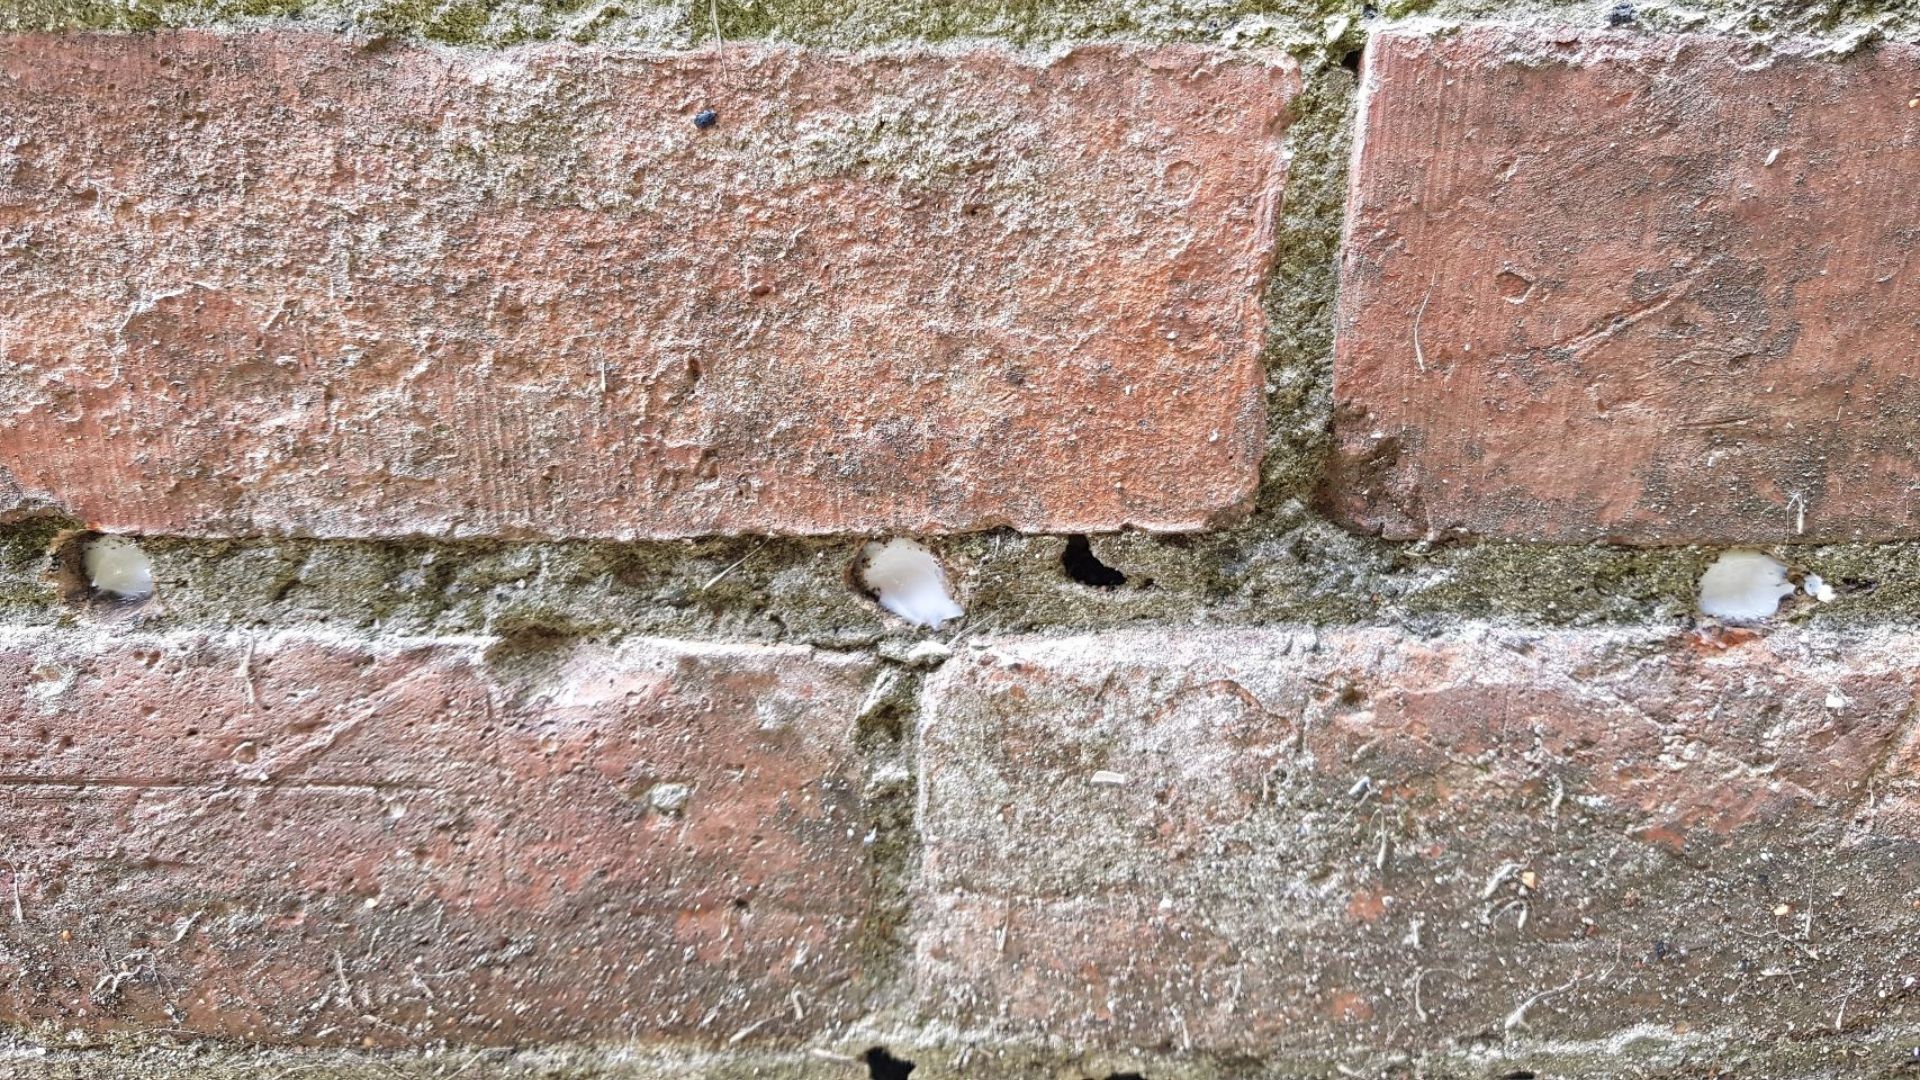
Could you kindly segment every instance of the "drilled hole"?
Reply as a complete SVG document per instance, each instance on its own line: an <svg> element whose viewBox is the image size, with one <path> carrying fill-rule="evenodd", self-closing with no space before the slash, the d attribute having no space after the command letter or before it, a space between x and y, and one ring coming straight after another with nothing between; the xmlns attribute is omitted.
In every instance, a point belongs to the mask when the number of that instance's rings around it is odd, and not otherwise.
<svg viewBox="0 0 1920 1080"><path fill-rule="evenodd" d="M151 559L131 537L88 531L58 537L51 553L51 573L63 601L98 615L120 615L137 611L153 601L156 592Z"/></svg>
<svg viewBox="0 0 1920 1080"><path fill-rule="evenodd" d="M876 1046L866 1051L862 1058L868 1066L870 1080L906 1080L916 1067L913 1062L897 1058L884 1047Z"/></svg>
<svg viewBox="0 0 1920 1080"><path fill-rule="evenodd" d="M1354 49L1344 54L1341 59L1341 65L1348 70L1357 74L1360 70L1363 58L1363 49Z"/></svg>
<svg viewBox="0 0 1920 1080"><path fill-rule="evenodd" d="M944 566L930 549L910 538L895 538L882 542L870 542L863 545L849 569L850 580L858 591L887 611L913 625L938 629L944 622L962 616L964 611L952 593Z"/></svg>
<svg viewBox="0 0 1920 1080"><path fill-rule="evenodd" d="M1127 578L1124 573L1105 564L1094 555L1087 536L1077 534L1069 537L1061 558L1062 567L1069 578L1084 585L1103 588L1113 588L1126 584Z"/></svg>

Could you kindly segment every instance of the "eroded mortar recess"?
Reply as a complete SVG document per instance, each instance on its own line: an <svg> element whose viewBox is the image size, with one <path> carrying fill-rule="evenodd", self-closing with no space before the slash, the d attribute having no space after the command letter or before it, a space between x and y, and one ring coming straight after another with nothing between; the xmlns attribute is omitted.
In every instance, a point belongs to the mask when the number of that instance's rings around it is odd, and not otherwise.
<svg viewBox="0 0 1920 1080"><path fill-rule="evenodd" d="M894 619L847 584L845 570L861 542L739 539L666 544L351 542L291 539L212 541L141 537L166 603L137 617L147 628L270 629L319 625L341 630L403 634L483 634L558 645L638 634L798 643L858 650L894 640L1138 626L1395 623L1429 632L1469 618L1542 626L1691 624L1699 578L1717 551L1507 544L1397 545L1351 536L1294 504L1234 533L1193 537L1128 534L1091 539L1098 559L1128 576L1118 588L1075 582L1061 567L1066 538L993 533L934 541L954 573L967 614L934 633ZM1794 571L1816 574L1836 591L1833 603L1788 605L1774 621L1846 626L1909 618L1920 611L1920 543L1771 548ZM53 625L89 617L67 602L49 571L48 543L73 523L48 520L0 526L0 618L21 625Z"/></svg>

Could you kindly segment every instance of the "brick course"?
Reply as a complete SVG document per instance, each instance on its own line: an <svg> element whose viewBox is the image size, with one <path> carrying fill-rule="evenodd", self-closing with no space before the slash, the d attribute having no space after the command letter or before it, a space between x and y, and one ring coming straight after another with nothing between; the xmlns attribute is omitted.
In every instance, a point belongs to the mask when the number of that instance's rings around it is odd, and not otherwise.
<svg viewBox="0 0 1920 1080"><path fill-rule="evenodd" d="M1896 756L1917 705L1910 633L1871 643L1814 632L1735 640L1675 631L1531 631L1477 627L1425 640L1394 630L1154 632L988 641L964 652L929 682L922 715L924 845L916 954L921 1006L931 1018L1092 1045L1234 1052L1390 1044L1408 1030L1503 1033L1519 1004L1548 993L1523 1019L1535 1034L1598 1040L1630 1021L1676 1031L1715 1023L1731 1000L1753 1026L1788 1028L1809 1004L1855 990L1858 1022L1919 1020L1888 957L1913 958L1911 906L1920 895L1920 836L1907 809L1916 777Z"/></svg>
<svg viewBox="0 0 1920 1080"><path fill-rule="evenodd" d="M1273 241L1287 104L1298 83L1291 61L1191 48L1088 47L1042 61L995 50L856 56L763 47L655 56L546 46L482 56L354 44L331 35L283 32L228 36L190 33L0 39L0 124L13 138L0 170L0 443L0 506L50 502L102 528L193 535L660 537L881 530L1199 528L1248 508L1262 439L1257 287ZM691 118L710 107L721 119L704 131Z"/></svg>
<svg viewBox="0 0 1920 1080"><path fill-rule="evenodd" d="M231 1036L266 1043L402 1046L444 1037L483 1043L674 1036L720 1044L749 1026L764 1039L847 1016L863 972L858 946L870 899L862 838L869 830L851 728L872 664L793 648L641 642L520 657L499 645L437 641L365 644L292 634L261 639L155 636L108 643L85 633L0 638L0 820L5 820L8 934L0 948L0 1019L84 1030Z"/></svg>
<svg viewBox="0 0 1920 1080"><path fill-rule="evenodd" d="M1901 178L1920 168L1920 109L1912 108L1920 49L1892 43L1839 60L1783 44L1762 61L1738 38L1475 28L1447 36L1383 33L1369 45L1344 247L1336 359L1335 455L1328 501L1353 524L1395 538L1466 535L1538 540L1661 543L1875 539L1919 536L1916 398L1907 367L1920 339L1920 286L1906 268L1920 213Z"/></svg>

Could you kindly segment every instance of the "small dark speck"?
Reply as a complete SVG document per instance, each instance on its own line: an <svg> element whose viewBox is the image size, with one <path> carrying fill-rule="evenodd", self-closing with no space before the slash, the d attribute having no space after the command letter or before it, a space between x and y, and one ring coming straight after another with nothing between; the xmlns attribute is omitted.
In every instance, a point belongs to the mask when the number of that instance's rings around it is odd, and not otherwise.
<svg viewBox="0 0 1920 1080"><path fill-rule="evenodd" d="M1610 9L1608 16L1608 25L1612 27L1619 27L1631 24L1636 21L1636 14L1633 4L1624 1L1616 4Z"/></svg>
<svg viewBox="0 0 1920 1080"><path fill-rule="evenodd" d="M718 115L717 111L710 109L699 111L693 118L693 122L696 127L703 130L710 128L716 125L718 121Z"/></svg>

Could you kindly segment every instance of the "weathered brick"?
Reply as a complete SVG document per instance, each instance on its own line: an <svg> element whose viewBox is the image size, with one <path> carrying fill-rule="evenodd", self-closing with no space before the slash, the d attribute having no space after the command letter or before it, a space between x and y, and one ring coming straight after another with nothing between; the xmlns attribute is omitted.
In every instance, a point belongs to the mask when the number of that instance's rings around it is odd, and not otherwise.
<svg viewBox="0 0 1920 1080"><path fill-rule="evenodd" d="M669 1036L720 1042L747 1028L764 1038L841 1019L859 1000L860 937L870 896L862 840L867 831L851 727L870 664L798 648L638 642L548 651L447 641L366 644L293 634L265 638L15 633L0 638L0 817L7 839L0 869L0 1019L96 1033L128 1031L221 1035L270 1042L394 1045L444 1037L490 1043Z"/></svg>
<svg viewBox="0 0 1920 1080"><path fill-rule="evenodd" d="M930 1019L1076 1043L1271 1054L1501 1037L1524 1024L1539 1039L1607 1039L1631 1028L1672 1033L1737 1022L1759 1032L1826 1029L1844 996L1849 1024L1913 1023L1920 1009L1903 980L1920 953L1911 932L1920 890L1920 827L1882 806L1920 787L1911 765L1893 756L1916 708L1915 634L1856 636L1796 630L1741 641L1666 630L1526 631L1479 627L1428 639L1389 629L1229 631L993 640L963 651L927 684L922 733L924 864L918 880L917 994Z"/></svg>
<svg viewBox="0 0 1920 1080"><path fill-rule="evenodd" d="M1258 294L1284 171L1279 142L1297 75L1291 60L1187 47L1092 47L1039 59L992 50L852 55L761 46L664 55L548 46L481 55L350 42L331 35L178 33L0 39L0 418L0 506L46 501L108 529L194 534L666 536L880 530L1200 528L1249 504L1262 437Z"/></svg>
<svg viewBox="0 0 1920 1080"><path fill-rule="evenodd" d="M1480 28L1436 38L1391 32L1370 43L1343 262L1336 370L1336 443L1327 498L1351 522L1394 538L1462 534L1562 541L1657 543L1909 537L1920 535L1919 397L1909 368L1920 332L1920 279L1908 271L1920 210L1903 179L1920 169L1920 48L1891 43L1838 59L1782 44L1762 58L1746 39Z"/></svg>

